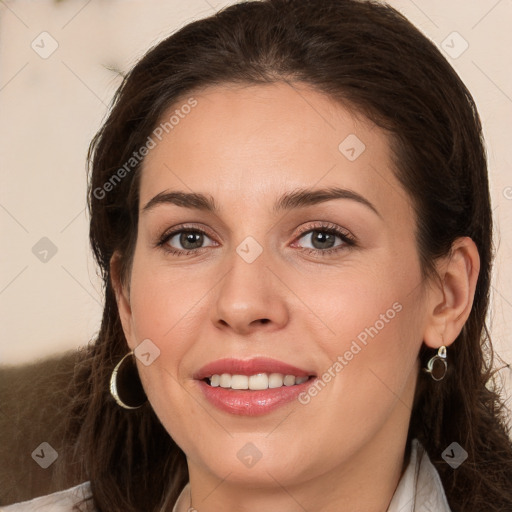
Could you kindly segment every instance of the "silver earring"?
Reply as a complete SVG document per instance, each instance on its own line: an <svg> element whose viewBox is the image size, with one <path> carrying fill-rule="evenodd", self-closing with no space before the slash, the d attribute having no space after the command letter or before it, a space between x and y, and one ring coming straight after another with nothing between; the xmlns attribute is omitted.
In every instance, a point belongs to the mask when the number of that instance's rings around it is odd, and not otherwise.
<svg viewBox="0 0 512 512"><path fill-rule="evenodd" d="M110 393L118 405L126 409L139 409L147 400L137 369L133 356L133 350L121 359L112 372L110 382Z"/></svg>
<svg viewBox="0 0 512 512"><path fill-rule="evenodd" d="M433 380L438 381L443 380L446 375L447 371L447 351L445 346L441 346L438 350L437 354L430 359L427 363L427 368L423 368L425 372L430 374Z"/></svg>

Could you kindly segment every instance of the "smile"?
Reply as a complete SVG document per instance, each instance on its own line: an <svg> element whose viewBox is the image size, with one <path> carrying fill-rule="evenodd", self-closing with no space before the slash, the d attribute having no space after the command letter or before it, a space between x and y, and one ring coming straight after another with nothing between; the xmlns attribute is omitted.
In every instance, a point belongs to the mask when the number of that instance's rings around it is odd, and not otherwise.
<svg viewBox="0 0 512 512"><path fill-rule="evenodd" d="M306 390L316 379L316 374L312 371L305 370L274 359L258 358L248 360L232 359L228 358L215 361L205 366L194 375L203 396L209 404L226 413L247 416L258 416L267 414L297 399L298 395Z"/></svg>

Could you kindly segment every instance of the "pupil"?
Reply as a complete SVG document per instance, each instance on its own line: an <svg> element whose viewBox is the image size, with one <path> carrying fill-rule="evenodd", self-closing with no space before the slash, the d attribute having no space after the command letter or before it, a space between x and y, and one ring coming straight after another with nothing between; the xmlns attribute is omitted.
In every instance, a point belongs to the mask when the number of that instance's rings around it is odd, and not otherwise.
<svg viewBox="0 0 512 512"><path fill-rule="evenodd" d="M312 241L315 248L320 249L330 248L333 247L334 239L335 239L334 235L325 232L317 231L313 231Z"/></svg>
<svg viewBox="0 0 512 512"><path fill-rule="evenodd" d="M201 248L203 240L203 236L201 233L191 232L183 232L180 237L180 242L182 246L186 249L190 249Z"/></svg>

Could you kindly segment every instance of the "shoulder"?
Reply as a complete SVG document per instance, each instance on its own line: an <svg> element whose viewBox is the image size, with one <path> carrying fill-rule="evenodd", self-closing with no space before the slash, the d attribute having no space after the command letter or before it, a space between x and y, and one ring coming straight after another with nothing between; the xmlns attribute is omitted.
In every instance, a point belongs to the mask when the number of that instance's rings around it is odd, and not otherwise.
<svg viewBox="0 0 512 512"><path fill-rule="evenodd" d="M74 506L81 502L82 500L91 496L89 481L81 484L63 491L40 497L27 501L11 505L4 507L0 507L0 512L72 512ZM90 505L82 507L83 511L94 512L94 508Z"/></svg>

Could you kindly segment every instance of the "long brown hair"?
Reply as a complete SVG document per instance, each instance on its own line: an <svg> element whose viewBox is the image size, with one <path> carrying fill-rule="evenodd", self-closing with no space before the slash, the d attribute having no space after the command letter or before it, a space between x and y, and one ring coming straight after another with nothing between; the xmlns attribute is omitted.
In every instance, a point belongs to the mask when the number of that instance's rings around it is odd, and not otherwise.
<svg viewBox="0 0 512 512"><path fill-rule="evenodd" d="M285 80L304 83L366 116L391 135L396 175L414 202L417 221L417 247L425 277L434 277L435 259L448 254L455 239L469 235L478 247L481 265L472 311L458 338L449 349L449 372L439 383L420 372L408 437L419 439L439 472L452 511L512 511L512 447L506 425L505 409L493 384L492 350L485 321L488 304L492 255L492 223L486 161L480 121L472 96L438 49L396 10L380 2L351 0L264 0L239 3L188 25L151 49L127 75L115 96L108 119L89 146L90 178L89 186L90 240L104 281L105 303L100 332L76 368L74 410L68 429L69 441L75 444L75 458L84 478L91 481L95 504L99 511L156 511L162 506L172 506L188 478L185 456L160 423L149 404L135 411L122 410L109 395L109 378L114 367L127 351L111 281L110 259L116 250L121 256L121 278L127 281L137 234L140 163L135 162L119 181L112 178L144 144L168 108L206 86L230 83L262 84ZM454 471L440 456L452 442L457 442L469 453L468 459ZM419 354L423 367L433 352L423 346Z"/></svg>

